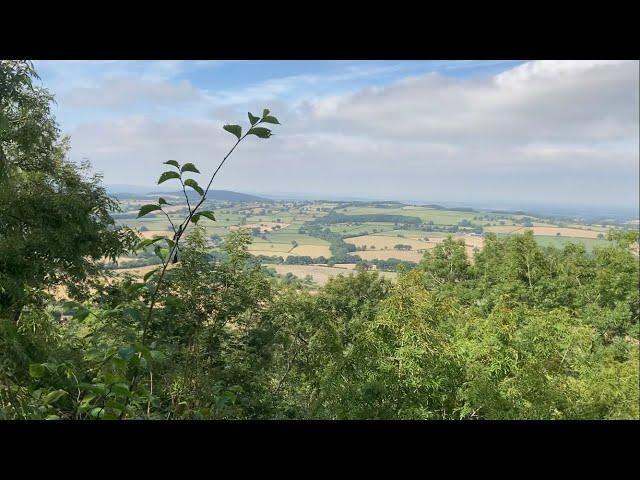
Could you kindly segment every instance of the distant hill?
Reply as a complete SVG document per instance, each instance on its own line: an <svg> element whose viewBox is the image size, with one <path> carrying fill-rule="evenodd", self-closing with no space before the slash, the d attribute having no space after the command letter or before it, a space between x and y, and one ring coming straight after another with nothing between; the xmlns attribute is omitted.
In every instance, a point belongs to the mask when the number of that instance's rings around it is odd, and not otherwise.
<svg viewBox="0 0 640 480"><path fill-rule="evenodd" d="M106 188L109 194L117 198L146 198L150 196L165 195L171 195L182 194L182 190L158 191L153 187L149 187L129 185L107 185ZM208 200L212 200L238 202L270 202L271 200L258 196L231 191L223 190L210 190L207 195ZM189 198L199 199L199 195L193 191L188 191Z"/></svg>
<svg viewBox="0 0 640 480"><path fill-rule="evenodd" d="M272 201L263 197L231 191L221 190L212 190L208 192L207 198L211 200L216 200L238 202L270 202Z"/></svg>

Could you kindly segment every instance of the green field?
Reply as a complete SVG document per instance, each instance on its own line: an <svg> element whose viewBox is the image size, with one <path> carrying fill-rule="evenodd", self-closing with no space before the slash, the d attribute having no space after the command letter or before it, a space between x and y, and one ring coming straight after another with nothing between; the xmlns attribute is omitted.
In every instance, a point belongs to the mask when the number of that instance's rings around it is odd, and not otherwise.
<svg viewBox="0 0 640 480"><path fill-rule="evenodd" d="M463 220L467 220L473 222L473 217L480 214L476 212L463 212L433 209L421 207L411 208L387 208L365 207L346 207L348 208L336 209L336 213L342 213L348 215L377 214L400 215L418 217L425 223L431 221L436 225L455 225Z"/></svg>
<svg viewBox="0 0 640 480"><path fill-rule="evenodd" d="M302 226L331 212L348 215L400 215L420 218L423 223L431 222L441 227L458 225L461 221L466 220L474 225L511 225L522 218L522 215L513 215L480 211L468 212L420 207L403 208L399 207L387 208L372 206L349 206L341 208L334 203L325 203L317 202L312 204L291 202L255 203L242 203L221 205L211 204L206 207L215 211L216 222L204 219L198 224L205 227L207 236L217 235L224 238L235 227L252 228L261 224L279 222L287 225L281 228L252 237L251 251L267 255L280 255L293 252L293 241L301 247L306 246L326 247L322 255L328 257L329 242L306 234L298 233ZM419 229L397 229L396 224L392 222L374 222L369 221L360 223L350 222L322 225L322 228L345 237L354 237L368 234L401 239L434 239L446 237L451 233L426 231ZM590 253L595 247L607 245L607 241L595 239L538 235L535 240L543 247L550 246L562 248L569 243L583 244ZM168 231L169 224L165 216L152 214L138 220L133 212L130 216L118 218L118 223L138 229L144 225L148 230ZM125 201L121 202L124 211L135 212L140 204L139 200ZM534 225L549 225L548 220L530 218ZM313 258L314 249L298 249L299 252L309 252ZM173 199L174 208L181 205L178 199ZM575 224L576 227L583 228L587 225ZM176 213L175 218L182 218L182 214ZM503 237L509 234L501 233L497 235ZM306 255L306 253L293 253L297 255Z"/></svg>
<svg viewBox="0 0 640 480"><path fill-rule="evenodd" d="M541 236L539 235L534 237L537 243L542 247L546 247L551 246L557 248L564 248L568 243L583 244L588 252L592 251L594 247L604 247L611 244L605 240L593 239L574 237L550 236ZM497 234L498 237L504 237L509 236L508 234Z"/></svg>

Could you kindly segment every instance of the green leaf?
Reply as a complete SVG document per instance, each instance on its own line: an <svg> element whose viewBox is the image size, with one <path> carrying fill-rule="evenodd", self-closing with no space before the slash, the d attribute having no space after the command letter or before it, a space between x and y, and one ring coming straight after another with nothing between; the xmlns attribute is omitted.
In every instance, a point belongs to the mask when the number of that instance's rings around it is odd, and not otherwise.
<svg viewBox="0 0 640 480"><path fill-rule="evenodd" d="M248 111L248 115L251 125L255 125L260 119L260 118L253 115L249 112Z"/></svg>
<svg viewBox="0 0 640 480"><path fill-rule="evenodd" d="M155 246L154 252L161 260L165 261L167 256L169 252L169 250L165 248L162 248L158 245Z"/></svg>
<svg viewBox="0 0 640 480"><path fill-rule="evenodd" d="M81 309L74 315L74 319L75 319L78 321L82 321L87 318L90 314L91 312L87 309Z"/></svg>
<svg viewBox="0 0 640 480"><path fill-rule="evenodd" d="M169 160L165 162L162 163L166 164L171 165L177 168L180 168L180 164L175 160Z"/></svg>
<svg viewBox="0 0 640 480"><path fill-rule="evenodd" d="M123 383L118 383L111 386L111 392L115 394L115 395L128 396L130 395L129 386Z"/></svg>
<svg viewBox="0 0 640 480"><path fill-rule="evenodd" d="M43 399L44 404L49 404L54 402L61 398L62 396L67 395L67 392L63 390L54 390L46 395Z"/></svg>
<svg viewBox="0 0 640 480"><path fill-rule="evenodd" d="M268 129L263 127L254 127L249 130L248 134L252 134L255 135L260 138L268 138L272 135L271 130Z"/></svg>
<svg viewBox="0 0 640 480"><path fill-rule="evenodd" d="M155 236L151 239L145 239L139 242L136 246L136 250L142 248L146 247L157 242L166 238L165 236Z"/></svg>
<svg viewBox="0 0 640 480"><path fill-rule="evenodd" d="M96 395L105 395L107 391L106 386L103 384L96 384L80 383L79 386L82 390L94 393Z"/></svg>
<svg viewBox="0 0 640 480"><path fill-rule="evenodd" d="M145 282L154 274L161 268L159 267L148 272L144 275L143 280Z"/></svg>
<svg viewBox="0 0 640 480"><path fill-rule="evenodd" d="M197 213L193 215L192 220L195 224L196 223L200 220L200 217L204 217L209 219L213 221L215 221L214 211L203 211Z"/></svg>
<svg viewBox="0 0 640 480"><path fill-rule="evenodd" d="M190 187L197 191L201 196L205 195L203 190L194 179L188 179L184 181L185 185Z"/></svg>
<svg viewBox="0 0 640 480"><path fill-rule="evenodd" d="M267 116L263 118L263 122L273 124L280 124L276 117L272 116Z"/></svg>
<svg viewBox="0 0 640 480"><path fill-rule="evenodd" d="M114 413L120 414L124 407L125 406L112 398L105 402L105 407L116 411ZM104 417L105 419L109 418L110 420L112 417L110 412L107 412ZM114 417L117 418L116 414Z"/></svg>
<svg viewBox="0 0 640 480"><path fill-rule="evenodd" d="M160 206L156 204L148 204L143 206L142 206L139 211L137 218L144 216L153 211L161 210Z"/></svg>
<svg viewBox="0 0 640 480"><path fill-rule="evenodd" d="M47 370L44 365L40 364L30 364L29 367L29 373L32 377L36 378L40 378L43 377Z"/></svg>
<svg viewBox="0 0 640 480"><path fill-rule="evenodd" d="M51 415L47 415L49 416L45 417L45 420L58 420L61 418L57 415L53 414Z"/></svg>
<svg viewBox="0 0 640 480"><path fill-rule="evenodd" d="M176 179L180 178L180 174L176 172L171 171L167 171L162 173L157 183L160 184L170 179L176 178Z"/></svg>
<svg viewBox="0 0 640 480"><path fill-rule="evenodd" d="M268 116L270 112L270 110L268 109L264 109L263 112L263 118Z"/></svg>
<svg viewBox="0 0 640 480"><path fill-rule="evenodd" d="M158 204L161 205L170 205L163 197L159 197Z"/></svg>
<svg viewBox="0 0 640 480"><path fill-rule="evenodd" d="M186 172L184 171L191 172L200 173L200 171L196 168L194 164L189 162L189 163L184 164L181 169L181 172Z"/></svg>
<svg viewBox="0 0 640 480"><path fill-rule="evenodd" d="M100 407L96 407L91 410L90 415L94 417L100 417L104 416L104 409Z"/></svg>
<svg viewBox="0 0 640 480"><path fill-rule="evenodd" d="M225 125L224 124L223 129L233 134L234 134L239 140L242 134L242 127L238 125Z"/></svg>

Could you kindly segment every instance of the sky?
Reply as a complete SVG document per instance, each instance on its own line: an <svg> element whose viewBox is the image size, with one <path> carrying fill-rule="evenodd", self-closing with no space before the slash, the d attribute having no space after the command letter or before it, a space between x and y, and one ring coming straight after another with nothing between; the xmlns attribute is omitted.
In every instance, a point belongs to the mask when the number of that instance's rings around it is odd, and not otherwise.
<svg viewBox="0 0 640 480"><path fill-rule="evenodd" d="M107 185L121 184L153 187L167 159L196 163L202 173L203 184L236 139L221 127L228 123L248 125L247 111L258 114L266 107L281 121L270 140L251 137L241 144L217 176L213 188L265 194L292 194L318 198L347 197L515 206L532 204L587 205L634 207L639 203L639 61L272 61L34 61L43 85L56 95L55 114L63 132L71 137L71 160L88 159Z"/></svg>

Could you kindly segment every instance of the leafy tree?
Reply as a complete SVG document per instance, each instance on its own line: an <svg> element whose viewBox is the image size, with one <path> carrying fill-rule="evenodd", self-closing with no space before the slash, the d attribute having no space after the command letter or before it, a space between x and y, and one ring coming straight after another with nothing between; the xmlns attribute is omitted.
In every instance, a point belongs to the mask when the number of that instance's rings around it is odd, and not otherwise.
<svg viewBox="0 0 640 480"><path fill-rule="evenodd" d="M88 278L98 273L101 259L107 258L112 261L133 245L135 233L128 229L117 228L110 214L118 209L117 204L107 196L97 175L88 178L83 175L89 165L77 166L67 160L68 140L59 138L58 129L48 107L52 99L46 90L33 84L37 76L29 62L0 61L0 232L0 318L18 320L24 306L42 303L45 291L60 285L77 291Z"/></svg>

